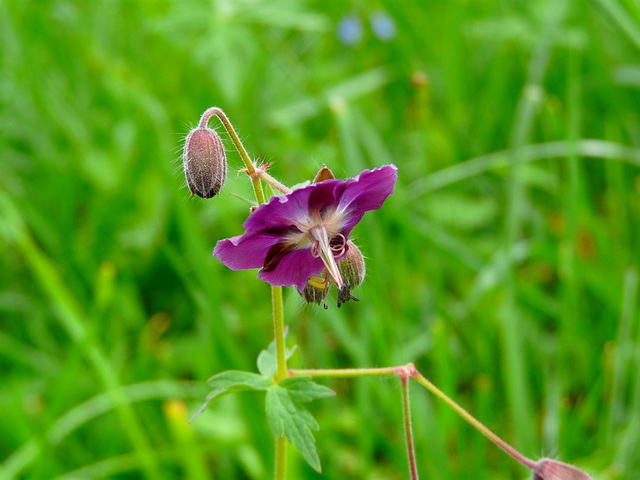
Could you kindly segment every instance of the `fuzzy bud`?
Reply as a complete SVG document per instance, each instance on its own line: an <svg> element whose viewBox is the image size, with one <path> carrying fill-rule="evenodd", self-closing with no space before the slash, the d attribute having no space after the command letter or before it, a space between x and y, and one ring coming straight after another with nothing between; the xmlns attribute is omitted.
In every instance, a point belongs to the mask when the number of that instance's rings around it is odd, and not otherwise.
<svg viewBox="0 0 640 480"><path fill-rule="evenodd" d="M544 458L537 462L532 475L533 480L592 480L591 476L579 469L571 465L555 460Z"/></svg>
<svg viewBox="0 0 640 480"><path fill-rule="evenodd" d="M357 246L351 241L347 241L348 249L346 256L337 262L338 269L345 283L349 284L351 289L358 287L363 282L366 273L366 269L363 255Z"/></svg>
<svg viewBox="0 0 640 480"><path fill-rule="evenodd" d="M308 282L304 289L301 291L298 290L299 295L305 300L307 304L311 303L320 304L324 301L325 297L325 289L316 287L309 283Z"/></svg>
<svg viewBox="0 0 640 480"><path fill-rule="evenodd" d="M212 129L205 127L199 127L192 130L186 138L183 157L183 163L186 180L192 195L196 194L203 198L210 198L219 193L226 179L227 171L226 155L219 135Z"/></svg>

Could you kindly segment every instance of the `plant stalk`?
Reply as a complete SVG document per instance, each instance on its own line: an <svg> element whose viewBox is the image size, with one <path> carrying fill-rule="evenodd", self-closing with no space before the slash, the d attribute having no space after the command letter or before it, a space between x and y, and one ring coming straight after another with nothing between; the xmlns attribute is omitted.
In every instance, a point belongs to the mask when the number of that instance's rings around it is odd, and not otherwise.
<svg viewBox="0 0 640 480"><path fill-rule="evenodd" d="M271 289L272 295L273 314L274 326L274 333L276 348L276 360L277 362L275 380L278 381L283 379L288 376L285 351L285 335L283 309L283 304L282 287L278 286L278 287L273 286Z"/></svg>
<svg viewBox="0 0 640 480"><path fill-rule="evenodd" d="M262 205L266 200L260 178L266 176L279 184L278 182L261 169L256 169L245 148L228 118L219 107L211 107L204 112L199 123L199 128L205 128L210 118L214 115L218 117L224 126L246 167L246 172L251 179L257 203ZM274 328L274 334L276 346L276 357L277 365L275 378L276 382L288 376L286 363L282 287L271 286ZM275 471L274 476L275 480L284 480L286 476L286 456L287 442L285 437L275 438Z"/></svg>
<svg viewBox="0 0 640 480"><path fill-rule="evenodd" d="M199 122L199 128L205 128L210 118L215 115L219 118L225 128L245 165L248 174L251 179L257 202L260 204L265 203L264 191L260 182L260 177L257 172L254 165L233 126L224 112L218 107L211 107L204 112Z"/></svg>
<svg viewBox="0 0 640 480"><path fill-rule="evenodd" d="M301 369L289 370L289 376L301 376L324 377L342 378L372 376L399 375L401 379L404 377L409 377L416 381L445 403L466 421L492 442L521 464L532 470L536 468L536 462L524 456L500 438L428 380L421 374L415 368L413 364L407 364L407 365L395 367L369 368L360 369L356 368L336 369Z"/></svg>
<svg viewBox="0 0 640 480"><path fill-rule="evenodd" d="M410 476L410 480L419 480L419 477L416 462L415 451L412 427L410 407L409 388L409 377L405 374L401 374L400 377L402 387L403 407L403 413L405 433Z"/></svg>

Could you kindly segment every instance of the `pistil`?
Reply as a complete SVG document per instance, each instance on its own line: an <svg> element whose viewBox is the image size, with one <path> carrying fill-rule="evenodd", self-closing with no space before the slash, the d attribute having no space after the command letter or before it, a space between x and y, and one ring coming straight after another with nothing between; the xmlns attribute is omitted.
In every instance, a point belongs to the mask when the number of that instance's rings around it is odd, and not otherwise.
<svg viewBox="0 0 640 480"><path fill-rule="evenodd" d="M320 257L324 264L327 271L338 288L342 288L344 282L338 269L334 256L334 252L330 246L328 233L324 225L314 226L309 230L308 235L312 243L311 252L314 257Z"/></svg>

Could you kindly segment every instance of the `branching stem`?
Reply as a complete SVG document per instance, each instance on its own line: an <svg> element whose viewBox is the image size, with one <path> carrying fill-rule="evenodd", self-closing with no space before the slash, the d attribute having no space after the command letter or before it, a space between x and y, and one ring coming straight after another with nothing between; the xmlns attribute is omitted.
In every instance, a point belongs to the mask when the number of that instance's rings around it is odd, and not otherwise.
<svg viewBox="0 0 640 480"><path fill-rule="evenodd" d="M266 201L261 181L263 179L280 190L284 189L291 191L264 172L263 168L256 169L234 128L228 118L219 107L211 107L204 112L199 123L199 128L205 128L213 115L217 116L225 127L246 167L245 171L251 179L257 203L262 205ZM282 287L271 286L273 313L274 333L276 348L276 356L277 366L275 380L282 380L288 376L285 351L285 335L283 309ZM274 476L275 480L284 480L286 476L286 456L287 442L285 436L275 439L275 471ZM280 185L280 189L276 184Z"/></svg>
<svg viewBox="0 0 640 480"><path fill-rule="evenodd" d="M411 378L423 386L433 394L452 408L455 412L492 442L521 464L531 469L536 468L536 462L524 456L500 438L422 375L417 370L413 364L406 364L408 365L393 367L373 368L321 369L289 370L289 376L296 376L329 377L340 378L374 376L399 375L401 379L406 377Z"/></svg>

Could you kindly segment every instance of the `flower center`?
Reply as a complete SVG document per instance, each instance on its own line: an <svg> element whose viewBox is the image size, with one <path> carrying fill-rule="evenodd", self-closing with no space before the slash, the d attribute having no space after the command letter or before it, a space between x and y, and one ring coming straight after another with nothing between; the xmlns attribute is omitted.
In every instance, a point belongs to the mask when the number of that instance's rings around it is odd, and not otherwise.
<svg viewBox="0 0 640 480"><path fill-rule="evenodd" d="M344 282L343 281L334 258L340 256L344 253L346 246L346 239L343 234L338 233L329 238L325 225L319 225L311 228L308 232L308 236L311 241L311 253L314 258L320 257L323 262L328 273L339 288L342 288Z"/></svg>

